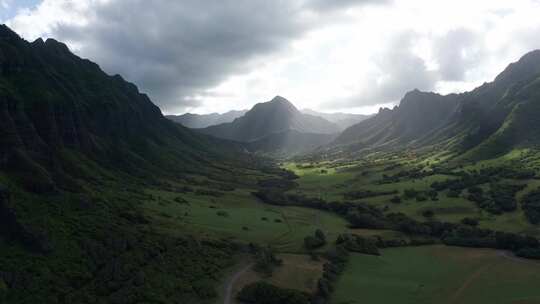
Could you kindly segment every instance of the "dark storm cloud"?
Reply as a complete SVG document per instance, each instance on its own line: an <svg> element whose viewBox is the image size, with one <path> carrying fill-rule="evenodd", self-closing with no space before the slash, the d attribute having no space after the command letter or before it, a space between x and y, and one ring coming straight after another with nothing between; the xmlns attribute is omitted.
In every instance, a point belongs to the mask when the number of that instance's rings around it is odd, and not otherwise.
<svg viewBox="0 0 540 304"><path fill-rule="evenodd" d="M162 0L149 1L139 0L118 0L99 5L92 13L89 23L83 26L59 25L51 35L80 46L78 53L97 62L109 73L119 73L135 83L152 97L155 102L167 111L179 111L186 107L195 106L200 104L193 96L206 94L207 89L214 87L231 75L249 71L264 62L264 57L286 48L290 43L318 24L320 20L307 19L303 16L306 6L323 7L323 1L263 0L215 0L211 1L189 0L176 1ZM324 1L331 4L332 8L345 7L365 1Z"/></svg>
<svg viewBox="0 0 540 304"><path fill-rule="evenodd" d="M89 24L80 27L60 25L53 35L81 46L79 53L96 61L108 72L121 74L139 85L141 89L150 93L156 103L168 110L180 109L184 107L198 105L191 97L218 84L231 74L245 71L252 67L254 59L281 49L308 29L309 24L298 17L298 5L290 1L269 1L235 0L206 1L192 0L177 1L159 0L153 1L135 0L109 2L98 7Z"/></svg>

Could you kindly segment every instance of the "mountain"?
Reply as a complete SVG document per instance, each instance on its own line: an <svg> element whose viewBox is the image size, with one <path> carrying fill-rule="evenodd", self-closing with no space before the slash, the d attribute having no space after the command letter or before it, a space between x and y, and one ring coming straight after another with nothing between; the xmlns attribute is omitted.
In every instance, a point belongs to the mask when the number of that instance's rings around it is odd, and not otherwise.
<svg viewBox="0 0 540 304"><path fill-rule="evenodd" d="M339 132L338 126L320 117L301 113L291 102L281 96L277 96L270 101L257 104L243 116L237 119L232 122L209 127L199 130L200 132L221 138L244 142L248 142L260 139L271 134L280 133L291 130L297 131L301 133L327 134L331 134Z"/></svg>
<svg viewBox="0 0 540 304"><path fill-rule="evenodd" d="M139 92L136 86L117 75L109 76L91 61L77 57L64 44L52 39L27 42L4 25L0 25L0 303L129 303L154 302L169 303L169 299L180 299L189 303L201 303L213 292L215 277L222 269L231 265L231 256L235 249L227 243L198 236L196 240L181 229L174 229L174 234L158 227L172 218L167 212L153 213L151 207L184 203L182 195L199 191L198 195L221 194L241 184L256 183L243 175L244 170L255 167L257 160L243 153L239 145L200 134L167 120L145 94ZM160 199L164 193L171 198ZM183 221L175 217L173 223Z"/></svg>
<svg viewBox="0 0 540 304"><path fill-rule="evenodd" d="M242 116L248 111L246 110L234 110L221 114L217 113L205 114L196 114L188 113L181 115L167 115L166 117L171 120L175 122L179 123L186 127L191 128L203 128L224 123L229 123Z"/></svg>
<svg viewBox="0 0 540 304"><path fill-rule="evenodd" d="M361 142L369 146L392 145L410 145L414 144L430 134L430 131L434 130L443 125L449 120L452 114L457 108L457 101L454 95L444 96L433 93L427 93L414 90L406 94L401 101L399 106L394 107L394 109L380 109L378 114L343 131L341 135L336 139L336 143L341 144L346 143Z"/></svg>
<svg viewBox="0 0 540 304"><path fill-rule="evenodd" d="M537 147L540 143L540 139L537 131L540 126L538 119L540 112L539 98L540 94L540 51L536 50L525 55L516 62L511 64L490 83L486 83L470 92L458 94L442 95L415 90L406 94L398 106L393 109L381 109L378 114L347 129L334 141L333 147L354 147L354 149L374 148L419 147L439 145L459 154L462 159L480 159L492 157L508 152L517 147Z"/></svg>
<svg viewBox="0 0 540 304"><path fill-rule="evenodd" d="M319 112L309 109L304 109L300 112L307 114L321 117L339 126L343 130L366 119L370 117L371 115L344 113L339 112L335 113L327 113Z"/></svg>

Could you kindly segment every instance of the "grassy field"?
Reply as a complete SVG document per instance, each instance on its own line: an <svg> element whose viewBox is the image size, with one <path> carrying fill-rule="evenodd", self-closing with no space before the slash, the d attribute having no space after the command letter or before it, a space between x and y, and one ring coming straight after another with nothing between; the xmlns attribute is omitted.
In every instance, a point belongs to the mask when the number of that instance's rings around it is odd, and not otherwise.
<svg viewBox="0 0 540 304"><path fill-rule="evenodd" d="M397 191L397 194L382 195L358 200L384 209L386 213L395 212L401 212L418 220L424 220L423 213L428 210L433 211L437 220L456 223L467 217L479 219L480 227L498 230L540 236L540 227L531 224L527 221L519 203L517 210L499 215L494 215L482 210L474 203L464 198L466 191L462 193L461 197L453 198L447 196L447 191L439 191L437 201L428 200L419 202L414 199L404 200L399 205L389 202L395 195L402 196L405 189L413 189L417 191L429 191L433 182L456 178L448 175L437 174L419 178L400 178L400 182L384 183L380 182L384 175L393 175L400 171L423 165L428 170L428 163L434 164L436 157L423 159L394 158L387 161L379 159L378 160L349 162L343 164L326 162L314 163L284 163L283 167L295 172L299 177L296 181L300 186L292 192L313 197L319 197L328 201L344 201L344 193L355 191L363 191L367 190L376 192ZM522 153L514 151L508 155L494 160L475 163L460 169L467 171L476 170L490 166L501 165L515 160ZM515 195L518 201L527 193L540 187L540 180L532 179L528 180L504 180L508 183L525 183L527 187ZM400 164L394 168L390 166ZM484 188L489 189L487 183Z"/></svg>
<svg viewBox="0 0 540 304"><path fill-rule="evenodd" d="M232 239L237 241L254 242L261 244L268 244L280 252L302 252L303 240L307 235L312 235L316 229L322 229L329 239L335 239L337 235L347 230L346 221L340 217L327 212L307 208L271 206L259 202L246 190L239 189L225 194L221 197L210 197L191 194L178 194L173 192L159 191L149 191L155 200L148 200L144 206L148 213L158 224L158 228L173 234L183 234L190 232L200 236L207 236ZM188 203L179 203L174 201L178 197L185 199Z"/></svg>
<svg viewBox="0 0 540 304"><path fill-rule="evenodd" d="M540 262L512 258L494 250L436 246L426 246L389 249L382 250L382 257L363 255L352 255L348 267L338 281L332 303L337 304L352 303L400 303L404 304L437 303L483 304L512 303L540 303L540 290L537 285L540 280Z"/></svg>

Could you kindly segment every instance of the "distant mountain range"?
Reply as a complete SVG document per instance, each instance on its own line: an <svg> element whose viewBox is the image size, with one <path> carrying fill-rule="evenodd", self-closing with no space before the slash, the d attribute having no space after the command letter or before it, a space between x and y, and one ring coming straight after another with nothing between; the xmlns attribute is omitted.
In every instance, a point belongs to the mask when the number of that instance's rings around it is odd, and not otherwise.
<svg viewBox="0 0 540 304"><path fill-rule="evenodd" d="M406 93L398 105L392 109L383 108L376 114L371 116L342 113L322 113L307 109L300 111L285 98L278 96L268 102L258 104L246 112L230 112L222 115L212 114L205 118L188 114L182 116L185 122L192 116L191 126L201 126L213 119L214 123L229 120L229 122L202 128L200 132L217 137L247 143L247 149L253 151L278 152L282 154L305 153L324 145L323 150L340 150L352 152L368 149L387 149L420 148L435 145L460 155L460 158L477 159L493 157L509 151L517 147L540 147L540 121L537 117L540 112L540 49L524 55L519 61L511 64L491 82L465 93L444 95L416 90ZM171 118L178 122L178 118Z"/></svg>
<svg viewBox="0 0 540 304"><path fill-rule="evenodd" d="M166 115L167 118L184 126L190 128L204 128L220 124L231 122L244 115L249 110L232 110L222 114L218 113L200 114L187 113L180 115ZM368 115L345 113L329 113L319 112L309 109L303 109L299 111L309 115L321 117L337 125L342 130L343 130L355 124L368 118L373 115Z"/></svg>
<svg viewBox="0 0 540 304"><path fill-rule="evenodd" d="M442 95L415 90L407 93L401 101L400 105L392 109L381 109L378 114L347 129L333 142L332 147L342 149L356 150L379 148L416 148L436 145L459 154L461 159L483 159L497 156L519 147L538 147L540 143L540 83L540 49L525 55L518 61L510 65L490 83L486 83L470 92L459 94Z"/></svg>
<svg viewBox="0 0 540 304"><path fill-rule="evenodd" d="M329 113L319 112L309 109L304 109L300 112L311 115L321 117L339 126L343 130L368 118L373 115L354 114L348 113L339 113L341 112L333 113Z"/></svg>
<svg viewBox="0 0 540 304"><path fill-rule="evenodd" d="M191 128L204 128L215 125L231 122L245 114L247 110L234 110L221 114L217 113L205 114L196 114L188 113L181 115L167 115L166 117L171 120L175 122L179 123L186 127Z"/></svg>
<svg viewBox="0 0 540 304"><path fill-rule="evenodd" d="M265 147L265 151L270 152L269 150L280 153L284 151L295 152L305 152L318 144L324 144L333 138L330 134L336 134L340 132L339 126L321 117L302 113L288 100L280 96L277 96L270 101L256 104L253 108L240 117L231 122L200 129L198 129L199 132L220 138L247 143L252 143L247 147ZM289 140L293 135L295 139L305 143L305 145L294 144L295 149L292 148L293 141ZM302 140L298 139L305 136ZM256 145L254 142L260 142Z"/></svg>

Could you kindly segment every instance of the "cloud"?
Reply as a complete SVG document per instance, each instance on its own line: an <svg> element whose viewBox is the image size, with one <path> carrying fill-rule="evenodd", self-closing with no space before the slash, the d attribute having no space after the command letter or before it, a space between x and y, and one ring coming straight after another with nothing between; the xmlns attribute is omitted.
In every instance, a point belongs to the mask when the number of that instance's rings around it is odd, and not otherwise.
<svg viewBox="0 0 540 304"><path fill-rule="evenodd" d="M443 93L464 91L493 78L509 63L533 48L540 47L538 40L540 3L536 0L496 0L472 2L468 0L441 1L419 0L398 1L388 0L196 0L76 0L44 0L36 8L23 10L7 24L28 40L41 36L65 41L77 54L95 61L109 74L120 74L140 87L167 113L177 113L187 110L201 113L244 108L282 94L300 107L320 109L373 108L377 104L397 103L406 92L415 88ZM13 1L13 6L19 6L19 1Z"/></svg>
<svg viewBox="0 0 540 304"><path fill-rule="evenodd" d="M61 22L52 26L48 34L78 47L78 53L97 62L108 72L122 74L128 79L138 84L142 90L149 92L155 103L166 108L179 108L196 105L194 96L204 94L205 90L217 85L231 74L244 72L252 68L257 59L286 47L291 40L300 36L307 28L308 22L298 16L297 6L288 1L225 0L206 2L195 0L176 1L160 0L150 2L141 0L129 1L90 1L84 11L89 12L84 23Z"/></svg>
<svg viewBox="0 0 540 304"><path fill-rule="evenodd" d="M392 0L329 0L311 0L306 3L307 8L317 11L329 11L341 9L346 9L351 7L369 4L387 4Z"/></svg>
<svg viewBox="0 0 540 304"><path fill-rule="evenodd" d="M424 59L415 53L414 47L417 45L421 36L417 33L412 31L398 33L393 37L388 40L388 45L384 47L384 52L374 54L370 60L374 65L373 70L368 77L360 91L349 96L330 101L322 105L325 108L334 108L363 107L381 104L389 104L394 103L400 100L404 93L413 89L425 90L429 91L434 89L440 76L434 71L429 69Z"/></svg>
<svg viewBox="0 0 540 304"><path fill-rule="evenodd" d="M87 0L74 2L62 0L46 0L35 10L11 21L15 29L27 37L46 35L68 43L77 53L98 63L106 72L123 75L127 79L136 83L143 91L148 92L154 102L170 112L179 111L185 108L198 106L209 90L234 75L248 72L267 63L268 56L288 48L293 40L298 39L311 29L321 25L321 17L305 15L304 1L296 0L216 0L210 1L188 0L179 1L157 0L150 2L143 0ZM358 1L339 1L333 7L347 7ZM314 5L320 7L322 2L315 0Z"/></svg>
<svg viewBox="0 0 540 304"><path fill-rule="evenodd" d="M465 75L468 70L482 64L482 60L485 55L484 50L483 42L480 35L463 28L448 31L442 38L435 40L434 47L435 57L439 65L439 72L442 80L449 81L461 81L465 79Z"/></svg>

